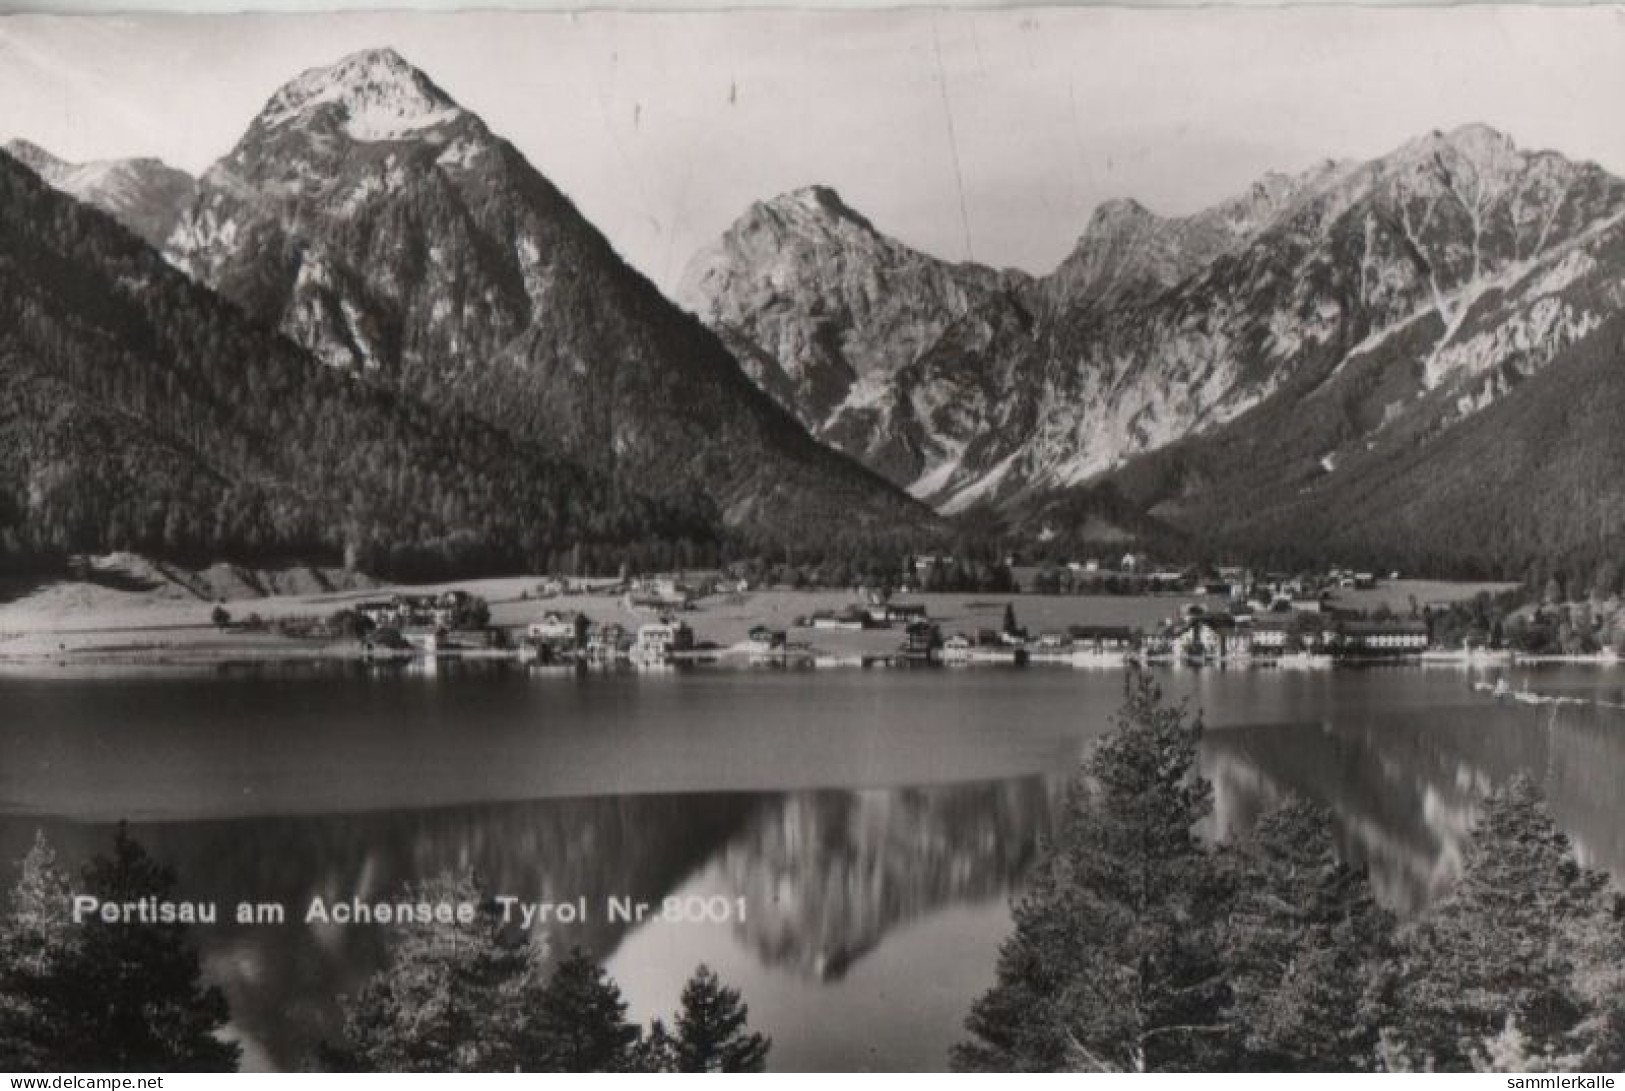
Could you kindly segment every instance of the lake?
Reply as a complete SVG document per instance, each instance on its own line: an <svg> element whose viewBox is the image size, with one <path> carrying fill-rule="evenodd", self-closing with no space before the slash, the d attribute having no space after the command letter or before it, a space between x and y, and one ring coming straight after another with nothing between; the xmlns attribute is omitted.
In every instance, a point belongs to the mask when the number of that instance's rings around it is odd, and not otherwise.
<svg viewBox="0 0 1625 1091"><path fill-rule="evenodd" d="M41 827L74 865L107 844L111 824L128 817L139 839L180 874L180 897L284 903L292 918L283 926L216 925L195 930L208 976L226 989L247 1068L294 1068L336 1023L336 996L355 991L384 957L389 928L301 923L311 898L383 900L445 869L474 866L491 890L531 901L589 900L590 920L556 929L554 943L583 945L606 963L641 1020L673 1010L684 979L703 961L746 994L753 1025L773 1036L776 1069L941 1069L972 999L989 984L1014 897L1058 808L1069 772L1121 702L1123 674L1050 667L1011 669L541 673L506 664L406 670L334 664L0 676L0 856L11 869ZM1472 689L1467 671L1393 667L1337 671L1163 671L1164 688L1202 709L1208 728L1202 762L1216 789L1215 835L1243 830L1274 800L1295 791L1331 808L1347 853L1369 863L1381 897L1401 912L1415 912L1449 882L1482 794L1521 769L1537 777L1584 861L1625 878L1625 711L1601 707L1500 704ZM744 905L745 920L613 922L597 909L610 897L654 902L673 896ZM1587 666L1507 671L1543 693L1625 705L1625 673Z"/></svg>

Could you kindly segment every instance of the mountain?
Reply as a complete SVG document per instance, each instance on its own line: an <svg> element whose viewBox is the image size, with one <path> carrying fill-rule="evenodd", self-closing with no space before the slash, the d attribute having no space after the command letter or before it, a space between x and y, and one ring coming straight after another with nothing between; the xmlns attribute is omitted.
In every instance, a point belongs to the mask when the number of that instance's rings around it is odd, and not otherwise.
<svg viewBox="0 0 1625 1091"><path fill-rule="evenodd" d="M1545 153L1522 153L1504 138L1481 129L1422 138L1376 175L1358 221L1337 220L1344 244L1293 271L1307 284L1297 292L1309 306L1329 312L1332 299L1346 300L1317 352L1299 353L1256 408L1126 465L1111 479L1142 506L1211 537L1298 562L1340 557L1431 570L1524 576L1532 564L1595 558L1617 547L1625 494L1617 483L1625 457L1605 414L1618 403L1619 318L1625 299L1625 186L1596 167Z"/></svg>
<svg viewBox="0 0 1625 1091"><path fill-rule="evenodd" d="M25 140L11 140L3 149L61 191L110 213L153 245L161 245L172 231L195 192L195 180L186 173L151 158L101 160L85 163L69 163Z"/></svg>
<svg viewBox="0 0 1625 1091"><path fill-rule="evenodd" d="M1525 418L1523 386L1602 331L1623 300L1614 243L1625 211L1625 184L1594 165L1523 149L1485 125L1427 134L1370 163L1325 162L1299 175L1270 175L1233 200L1187 218L1161 218L1132 202L1110 202L1097 211L1074 252L1054 272L1012 292L1028 319L1017 330L969 346L950 321L940 338L923 350L849 309L794 306L791 301L840 299L834 286L865 283L885 270L875 259L953 271L955 289L942 293L923 277L899 285L911 310L959 315L958 285L995 274L940 264L879 235L839 249L823 246L816 262L762 263L744 243L761 214L754 208L698 264L688 302L728 337L742 331L769 357L816 327L824 345L879 336L867 353L895 400L910 402L946 356L978 395L937 405L937 419L975 418L977 439L943 433L934 445L945 456L908 487L943 510L990 509L1002 520L1056 533L1069 529L1068 497L1105 490L1200 538L1217 534L1254 547L1304 537L1324 547L1494 568L1528 562L1528 549L1490 557L1489 542L1447 544L1432 508L1411 506L1435 468L1429 460L1467 442L1449 435L1503 399L1502 427ZM1320 534L1320 526L1348 527L1356 495L1369 505L1369 523L1345 534ZM1580 548L1521 529L1513 537L1538 550ZM871 440L820 433L861 457ZM1490 505L1523 528L1531 515ZM1391 493L1403 464L1410 493ZM1465 479L1486 488L1481 471L1464 465ZM796 240L816 237L821 226L797 228ZM1389 516L1400 507L1413 513L1403 524Z"/></svg>
<svg viewBox="0 0 1625 1091"><path fill-rule="evenodd" d="M201 177L198 195L167 242L170 259L267 326L281 330L335 369L479 418L524 442L540 444L631 491L709 503L727 525L755 538L814 543L849 534L883 534L931 525L932 514L854 462L817 444L799 423L760 392L713 333L665 300L517 150L391 49L365 51L303 74L276 92L233 149Z"/></svg>
<svg viewBox="0 0 1625 1091"><path fill-rule="evenodd" d="M1317 191L1353 166L1328 160L1299 176L1273 172L1256 182L1242 195L1187 217L1162 218L1130 198L1105 201L1096 210L1073 251L1044 282L1049 298L1058 305L1106 303L1138 291L1172 288L1223 255L1238 252L1304 194Z"/></svg>
<svg viewBox="0 0 1625 1091"><path fill-rule="evenodd" d="M1054 435L1078 407L1057 354L1071 351L1059 341L1063 320L1074 314L1101 315L1164 293L1227 254L1237 253L1301 197L1350 169L1329 161L1300 176L1270 175L1234 200L1188 218L1161 218L1132 200L1110 201L1098 208L1073 252L1046 278L937 260L886 236L826 187L811 187L756 204L688 265L677 296L728 341L757 382L823 438L947 512L959 512L1019 486L1024 444L1056 446Z"/></svg>
<svg viewBox="0 0 1625 1091"><path fill-rule="evenodd" d="M958 457L991 426L1001 425L998 391L1019 383L1024 344L1033 327L1031 278L974 265L940 262L885 236L827 187L808 187L753 206L717 243L696 256L683 275L676 298L711 323L758 384L824 441L846 451L917 495L930 495L932 474Z"/></svg>
<svg viewBox="0 0 1625 1091"><path fill-rule="evenodd" d="M179 560L341 559L368 572L406 577L539 566L563 551L607 551L605 560L652 539L715 543L715 514L621 490L602 473L570 463L474 418L353 380L245 317L238 308L191 281L111 216L62 194L12 157L0 152L0 569L38 570L78 553L131 550Z"/></svg>
<svg viewBox="0 0 1625 1091"><path fill-rule="evenodd" d="M1535 313L1552 326L1531 328L1517 310L1490 307L1470 319L1478 329L1472 340L1480 351L1516 342L1467 383L1420 397L1386 423L1364 415L1394 392L1383 385L1413 380L1378 370L1351 373L1299 403L1262 407L1257 416L1131 462L1114 482L1140 506L1205 532L1209 539L1294 566L1344 558L1350 563L1469 575L1543 578L1555 570L1588 582L1598 566L1625 551L1625 451L1616 422L1625 411L1625 234L1615 229L1582 251L1609 271L1586 286L1592 297L1578 306L1545 294L1534 301ZM1317 463L1307 453L1346 431L1352 438Z"/></svg>
<svg viewBox="0 0 1625 1091"><path fill-rule="evenodd" d="M757 909L736 927L738 935L766 965L822 980L840 979L894 931L952 905L984 903L1007 896L1027 872L1061 802L1065 784L1056 778L1035 778L863 792L820 791L787 795L775 808L764 808L719 852L716 864L728 891Z"/></svg>

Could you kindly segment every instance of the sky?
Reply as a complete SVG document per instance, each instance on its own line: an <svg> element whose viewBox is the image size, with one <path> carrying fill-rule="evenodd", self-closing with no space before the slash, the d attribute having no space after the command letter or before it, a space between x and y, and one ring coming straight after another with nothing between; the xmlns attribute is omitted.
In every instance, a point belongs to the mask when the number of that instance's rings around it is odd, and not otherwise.
<svg viewBox="0 0 1625 1091"><path fill-rule="evenodd" d="M936 255L1047 272L1067 254L1099 201L1131 196L1161 214L1186 214L1234 195L1267 170L1302 171L1322 158L1374 158L1427 131L1484 121L1531 148L1552 148L1625 175L1625 128L1616 117L1625 96L1625 7L1563 8L1132 8L557 14L494 12L456 14L0 16L0 139L23 136L70 160L150 154L197 173L227 152L278 85L357 49L391 45L523 151L642 270L669 292L689 258L755 201L813 182L830 185L885 232Z"/></svg>

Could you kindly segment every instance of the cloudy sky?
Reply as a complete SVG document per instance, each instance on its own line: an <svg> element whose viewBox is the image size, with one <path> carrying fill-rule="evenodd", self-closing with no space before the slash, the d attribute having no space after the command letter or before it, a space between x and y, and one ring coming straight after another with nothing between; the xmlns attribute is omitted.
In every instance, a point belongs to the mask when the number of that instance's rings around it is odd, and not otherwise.
<svg viewBox="0 0 1625 1091"><path fill-rule="evenodd" d="M274 89L299 72L363 47L390 44L517 145L573 198L637 266L669 288L690 256L754 200L815 181L832 185L883 229L934 253L1045 272L1066 253L1099 200L1131 195L1161 213L1186 213L1235 193L1267 169L1301 170L1321 158L1377 156L1426 130L1483 120L1531 147L1550 147L1624 173L1625 8L1307 9L1061 10L559 15L510 13L0 18L0 139L22 135L69 159L151 154L197 172L228 150Z"/></svg>

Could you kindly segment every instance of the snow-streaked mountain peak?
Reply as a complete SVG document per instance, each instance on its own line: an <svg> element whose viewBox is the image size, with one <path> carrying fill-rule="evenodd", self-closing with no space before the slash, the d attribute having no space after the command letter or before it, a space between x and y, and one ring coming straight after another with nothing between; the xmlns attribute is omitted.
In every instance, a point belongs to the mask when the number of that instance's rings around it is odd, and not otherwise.
<svg viewBox="0 0 1625 1091"><path fill-rule="evenodd" d="M352 139L368 142L406 139L462 116L462 110L446 93L392 49L382 48L353 53L329 67L310 69L277 91L260 115L255 126L267 129L331 119Z"/></svg>

